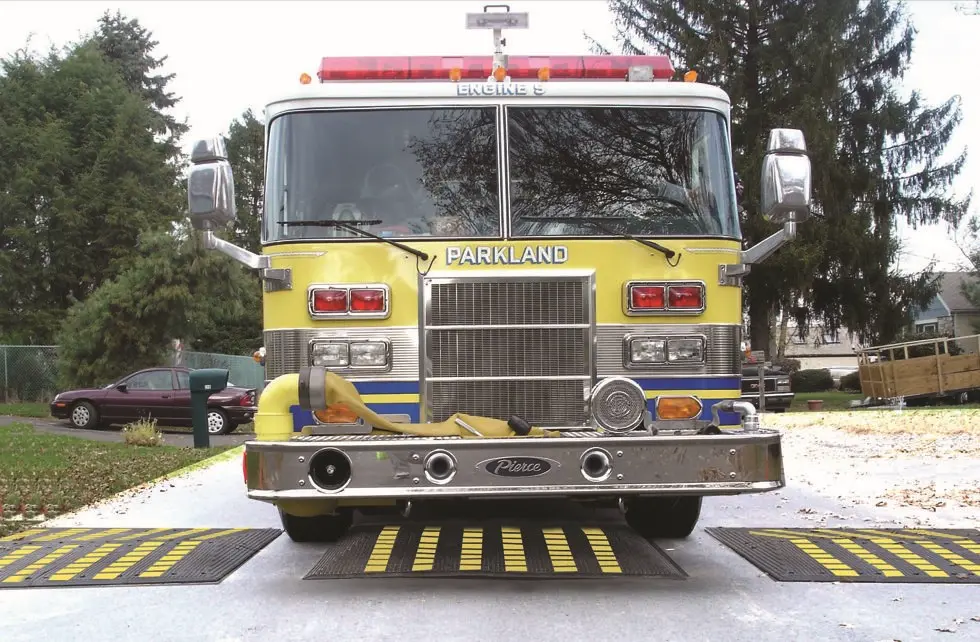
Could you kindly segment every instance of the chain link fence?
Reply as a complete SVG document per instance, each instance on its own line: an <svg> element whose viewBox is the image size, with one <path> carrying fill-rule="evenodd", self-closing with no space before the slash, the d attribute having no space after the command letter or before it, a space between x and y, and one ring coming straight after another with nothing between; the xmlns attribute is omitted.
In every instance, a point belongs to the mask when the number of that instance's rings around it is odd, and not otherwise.
<svg viewBox="0 0 980 642"><path fill-rule="evenodd" d="M48 402L57 392L57 346L0 345L0 397L3 403L35 402Z"/></svg>
<svg viewBox="0 0 980 642"><path fill-rule="evenodd" d="M175 360L175 364L193 369L208 368L220 368L229 370L229 385L256 389L260 392L264 386L264 367L258 363L251 357L199 352L182 351Z"/></svg>
<svg viewBox="0 0 980 642"><path fill-rule="evenodd" d="M57 365L57 346L34 346L0 345L0 403L49 402L59 391ZM201 368L220 368L229 370L229 382L242 387L255 388L260 391L264 386L264 368L250 357L198 352L179 352L172 365L180 365L194 369Z"/></svg>

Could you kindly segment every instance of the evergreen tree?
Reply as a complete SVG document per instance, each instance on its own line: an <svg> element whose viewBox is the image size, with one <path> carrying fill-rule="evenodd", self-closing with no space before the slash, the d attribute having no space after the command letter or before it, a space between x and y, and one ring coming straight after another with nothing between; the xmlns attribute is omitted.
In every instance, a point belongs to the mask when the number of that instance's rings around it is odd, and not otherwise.
<svg viewBox="0 0 980 642"><path fill-rule="evenodd" d="M260 251L261 235L261 218L264 200L264 187L265 131L263 123L255 117L251 109L249 109L231 123L226 141L229 159L234 172L237 221L233 239L236 244L256 253Z"/></svg>
<svg viewBox="0 0 980 642"><path fill-rule="evenodd" d="M119 11L111 15L107 10L99 19L97 28L89 40L99 48L107 59L117 66L128 88L142 97L146 104L153 109L155 116L152 128L153 133L165 136L171 159L177 160L180 156L179 139L190 129L185 122L179 122L166 111L178 105L180 99L166 87L176 75L153 73L163 66L168 56L154 57L153 52L159 44L153 37L151 32L145 28L135 19L127 19Z"/></svg>
<svg viewBox="0 0 980 642"><path fill-rule="evenodd" d="M45 57L21 51L0 63L0 147L5 153L0 168L0 302L0 334L9 340L27 343L50 343L67 308L75 301L84 299L101 283L118 275L136 254L139 235L146 230L167 229L180 218L182 206L175 165L168 163L169 149L153 137L153 112L127 87L116 66L106 61L99 49L88 41L61 51L52 51Z"/></svg>
<svg viewBox="0 0 980 642"><path fill-rule="evenodd" d="M226 323L237 325L261 308L255 281L243 266L212 250L205 249L185 222L177 234L161 231L141 235L138 256L126 270L101 286L89 297L69 310L59 335L59 370L64 386L92 385L108 381L136 369L166 364L171 340L183 337L187 350L216 349L211 345L202 345L201 337L223 333ZM248 354L256 347L253 336L251 343L231 340L220 346L226 352Z"/></svg>
<svg viewBox="0 0 980 642"><path fill-rule="evenodd" d="M884 0L609 0L623 52L668 54L680 72L697 69L701 81L721 86L732 99L734 163L745 184L743 235L748 245L756 243L776 230L759 212L759 173L770 128L795 127L804 131L813 168L813 220L800 227L798 239L753 269L745 281L752 345L771 351L772 316L779 311L793 314L802 334L816 318L831 332L845 325L866 342L882 342L896 337L914 309L928 304L935 291L928 273L903 277L892 268L897 249L894 220L901 215L913 226L944 221L955 225L969 203L948 197L946 191L962 166L964 155L943 166L937 163L960 119L958 100L954 98L936 107L925 106L917 93L903 99L896 88L909 64L914 36L900 5Z"/></svg>

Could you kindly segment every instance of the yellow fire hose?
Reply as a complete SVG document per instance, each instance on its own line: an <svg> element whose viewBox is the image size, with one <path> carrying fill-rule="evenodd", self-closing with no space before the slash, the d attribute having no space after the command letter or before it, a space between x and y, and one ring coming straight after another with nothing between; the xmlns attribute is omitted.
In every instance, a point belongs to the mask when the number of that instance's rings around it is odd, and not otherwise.
<svg viewBox="0 0 980 642"><path fill-rule="evenodd" d="M505 421L492 418L457 413L442 422L411 424L393 422L377 414L365 404L353 384L335 373L323 370L322 394L318 384L310 386L309 396L314 408L324 408L338 404L342 404L379 433L387 432L423 436L458 436L466 438L500 438L524 436L543 437L559 436L558 432L531 426L526 435L519 434ZM280 441L290 439L294 433L291 406L300 405L301 378L299 374L287 374L276 378L262 391L254 421L257 441ZM318 377L309 377L314 381L318 381Z"/></svg>

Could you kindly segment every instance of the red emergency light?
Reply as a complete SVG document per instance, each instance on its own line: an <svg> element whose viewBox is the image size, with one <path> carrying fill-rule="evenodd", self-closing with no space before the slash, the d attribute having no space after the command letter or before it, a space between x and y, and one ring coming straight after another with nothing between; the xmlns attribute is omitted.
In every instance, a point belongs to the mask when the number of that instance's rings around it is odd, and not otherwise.
<svg viewBox="0 0 980 642"><path fill-rule="evenodd" d="M487 80L493 69L493 56L460 56L456 57L434 56L383 56L379 57L323 57L318 74L320 82L370 80ZM542 80L595 79L626 80L631 67L645 66L651 68L654 80L671 80L675 70L668 57L652 55L638 56L591 55L587 56L509 56L506 74L515 80Z"/></svg>

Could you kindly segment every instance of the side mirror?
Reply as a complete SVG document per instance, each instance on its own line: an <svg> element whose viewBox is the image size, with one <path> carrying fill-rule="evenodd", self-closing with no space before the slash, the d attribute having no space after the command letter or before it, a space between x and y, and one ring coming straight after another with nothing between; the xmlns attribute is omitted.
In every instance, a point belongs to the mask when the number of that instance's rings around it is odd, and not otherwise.
<svg viewBox="0 0 980 642"><path fill-rule="evenodd" d="M763 216L768 220L781 224L788 222L803 222L809 218L811 197L811 164L807 154L804 136L801 130L778 128L771 131L766 154L763 161L761 192L762 196L761 209Z"/></svg>
<svg viewBox="0 0 980 642"><path fill-rule="evenodd" d="M199 139L193 146L191 154L191 166L188 178L188 208L193 228L201 230L211 230L236 221L236 213L233 175L223 138Z"/></svg>
<svg viewBox="0 0 980 642"><path fill-rule="evenodd" d="M126 392L127 390L127 384L123 383L116 385L116 389L121 392Z"/></svg>

